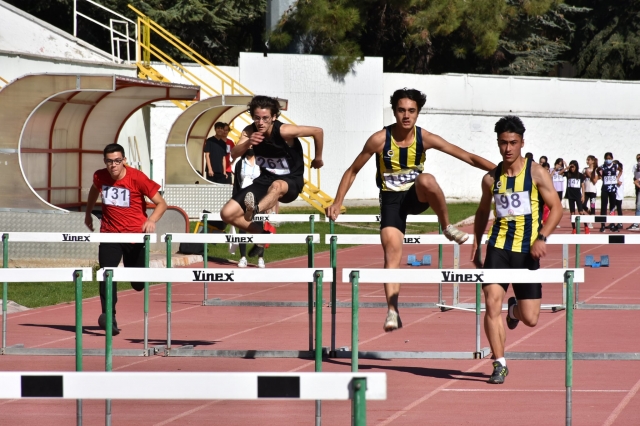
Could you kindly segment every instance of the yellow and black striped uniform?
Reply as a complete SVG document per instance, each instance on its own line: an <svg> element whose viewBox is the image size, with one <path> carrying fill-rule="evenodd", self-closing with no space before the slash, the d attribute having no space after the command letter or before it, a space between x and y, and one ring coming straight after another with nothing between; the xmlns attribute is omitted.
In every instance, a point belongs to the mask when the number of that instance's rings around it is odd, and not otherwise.
<svg viewBox="0 0 640 426"><path fill-rule="evenodd" d="M409 147L399 147L391 134L394 124L386 127L386 137L384 147L381 153L376 153L376 185L383 191L393 191L397 192L406 191L414 184L416 178L424 170L425 151L423 146L421 128L416 126L414 128L414 141Z"/></svg>
<svg viewBox="0 0 640 426"><path fill-rule="evenodd" d="M495 201L496 195L502 196L520 192L528 192L531 205L531 213L508 217L498 217L497 205L494 203L494 213L496 218L489 234L488 244L497 248L515 252L528 253L537 237L541 222L544 203L531 176L532 160L525 158L525 165L518 175L513 177L506 176L502 168L502 162L497 166L496 173L501 173L495 179L492 189Z"/></svg>

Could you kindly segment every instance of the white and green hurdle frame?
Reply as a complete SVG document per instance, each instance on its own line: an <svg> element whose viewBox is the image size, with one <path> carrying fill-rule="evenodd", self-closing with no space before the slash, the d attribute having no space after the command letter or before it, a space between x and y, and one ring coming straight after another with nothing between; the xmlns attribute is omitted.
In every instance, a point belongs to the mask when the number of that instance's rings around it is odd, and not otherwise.
<svg viewBox="0 0 640 426"><path fill-rule="evenodd" d="M0 232L2 236L3 252L3 267L8 269L9 249L9 243L23 243L27 242L48 243L66 243L73 244L96 243L143 243L145 247L145 267L149 268L149 258L150 244L157 242L157 234L129 233L89 233L67 232ZM149 348L148 341L149 284L145 281L144 294L144 305L143 309L144 325L143 346L142 350L134 349L120 349L115 352L120 356L148 356L153 354L153 349ZM15 355L74 355L73 350L53 348L27 348L15 347L10 350ZM7 306L7 285L6 281L3 285L3 337L5 330ZM103 351L86 350L86 355L104 355ZM47 276L42 276L40 281L49 281ZM2 351L6 347L3 340Z"/></svg>
<svg viewBox="0 0 640 426"><path fill-rule="evenodd" d="M624 223L629 224L636 223L640 223L640 217L636 216L616 216L594 215L571 215L571 221L576 224L576 235L571 235L573 244L575 244L576 264L579 267L581 244L630 244L635 245L640 244L640 235L622 234L600 234L580 235L580 223ZM575 309L603 310L640 310L640 304L591 304L579 301L579 287L576 285Z"/></svg>
<svg viewBox="0 0 640 426"><path fill-rule="evenodd" d="M307 302L294 301L290 302L285 301L275 302L253 301L225 301L218 298L208 299L208 287L206 282L204 285L204 292L203 305L208 306L255 306L278 307L307 307ZM256 214L253 220L257 222L284 223L309 223L309 232L312 236L315 231L315 224L319 219L319 214ZM309 242L306 234L304 239L299 241L296 237L293 243L302 243L307 244L308 264L310 268L314 267L314 248L313 243ZM219 213L202 213L199 219L203 222L205 235L208 231L208 220L222 221ZM204 243L204 252L203 257L204 267L208 268L208 246ZM313 298L311 288L312 284L309 282L309 300ZM239 238L252 236L252 234L234 235ZM232 238L225 237L224 243L232 242ZM272 243L282 243L282 239L276 238ZM185 242L174 239L177 234L173 234L173 242Z"/></svg>
<svg viewBox="0 0 640 426"><path fill-rule="evenodd" d="M204 256L204 269L208 269L207 256L207 243L247 243L270 244L307 244L308 268L314 268L314 244L321 242L319 234L223 234L219 233L205 234L182 233L180 234L164 234L161 241L167 244L167 253L171 253L171 246L172 242L203 243L205 249ZM204 280L203 284L204 288L203 306L228 306L307 307L308 311L310 336L313 328L313 280L308 281L308 287L307 302L299 301L222 301L218 299L207 299L209 281ZM167 312L170 312L171 285L167 282ZM167 254L167 268L171 268L171 256ZM309 343L309 351L314 346L311 337ZM320 294L320 298L316 303L322 304L323 300Z"/></svg>
<svg viewBox="0 0 640 426"><path fill-rule="evenodd" d="M573 306L572 302L574 282L584 282L584 269L540 269L535 271L525 270L518 270L516 275L512 269L457 269L431 270L353 269L343 269L342 282L351 283L353 304L352 311L352 346L350 351L352 372L358 372L358 358L396 358L396 352L358 352L358 296L360 283L382 283L392 281L410 284L429 283L435 283L444 278L449 282L457 282L461 284L473 284L478 288L484 283L494 283L509 282L513 284L537 282L544 283L565 283L567 291L566 326L566 349L564 353L519 353L524 356L516 359L565 359L566 415L566 425L571 425L572 409L573 360L576 355L573 351ZM480 303L479 290L477 290L476 313L476 348L480 347ZM600 354L582 354L579 359L603 359ZM509 359L515 359L512 353L508 353L504 356ZM595 355L591 358L587 355Z"/></svg>
<svg viewBox="0 0 640 426"><path fill-rule="evenodd" d="M45 398L51 401L58 399L87 400L268 400L276 401L315 400L352 400L352 426L366 426L366 400L387 400L387 382L385 373L319 373L225 372L221 373L131 372L1 372L0 377L0 399L18 399L29 400ZM81 426L83 418L81 403L76 409L76 425ZM315 425L321 424L321 413L316 412ZM111 411L106 412L106 424L111 424Z"/></svg>
<svg viewBox="0 0 640 426"><path fill-rule="evenodd" d="M167 284L167 335L166 346L155 348L156 352L164 350L164 356L232 357L247 358L311 358L316 360L316 370L320 372L323 353L322 342L322 303L315 303L315 347L314 343L314 328L313 315L309 319L309 351L295 350L195 350L191 344L175 348L171 344L171 315L172 311L171 300L171 282L194 283L249 283L314 282L316 289L316 299L321 301L323 282L330 282L334 276L331 268L271 268L263 269L213 268L209 269L199 268L113 268L111 269L101 269L96 273L108 283L114 281L140 281L144 279L150 282L161 282ZM107 285L107 337L106 342L107 366L110 370L112 325L109 318L111 293ZM312 314L314 305L312 302L311 307Z"/></svg>

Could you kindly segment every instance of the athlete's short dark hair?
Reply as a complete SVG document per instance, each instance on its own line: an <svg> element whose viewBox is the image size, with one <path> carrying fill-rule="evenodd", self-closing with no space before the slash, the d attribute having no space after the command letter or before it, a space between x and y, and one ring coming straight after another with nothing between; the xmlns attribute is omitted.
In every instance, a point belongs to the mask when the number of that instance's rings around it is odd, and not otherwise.
<svg viewBox="0 0 640 426"><path fill-rule="evenodd" d="M248 106L248 111L252 118L254 113L257 108L265 109L269 109L272 116L274 115L279 118L280 112L280 105L277 99L271 97L259 95L258 96L254 96Z"/></svg>
<svg viewBox="0 0 640 426"><path fill-rule="evenodd" d="M214 125L214 129L224 128L228 126L228 124L224 122L216 122Z"/></svg>
<svg viewBox="0 0 640 426"><path fill-rule="evenodd" d="M125 156L125 152L124 147L118 144L114 143L113 144L109 144L104 148L103 152L103 156L106 157L106 155L111 153L120 152L122 155L124 159Z"/></svg>
<svg viewBox="0 0 640 426"><path fill-rule="evenodd" d="M390 102L392 106L392 110L395 112L398 104L401 99L408 99L412 100L416 102L418 107L419 112L425 104L427 99L426 95L418 90L414 89L402 88L404 89L399 89L394 92L390 99Z"/></svg>
<svg viewBox="0 0 640 426"><path fill-rule="evenodd" d="M523 136L526 130L520 118L512 115L508 115L501 118L495 125L495 131L497 135L500 135L501 133L508 132L519 134L521 136Z"/></svg>
<svg viewBox="0 0 640 426"><path fill-rule="evenodd" d="M610 157L613 159L614 158L612 153L610 152L606 152L604 156L605 158L609 156Z"/></svg>

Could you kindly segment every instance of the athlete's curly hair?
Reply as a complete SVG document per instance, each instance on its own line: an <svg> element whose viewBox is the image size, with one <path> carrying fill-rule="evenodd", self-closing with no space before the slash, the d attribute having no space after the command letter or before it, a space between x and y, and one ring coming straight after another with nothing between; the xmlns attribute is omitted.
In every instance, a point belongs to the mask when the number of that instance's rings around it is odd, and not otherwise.
<svg viewBox="0 0 640 426"><path fill-rule="evenodd" d="M272 116L274 115L279 118L280 112L280 105L277 99L271 97L260 95L258 95L253 97L251 101L248 105L248 110L249 114L253 117L254 111L258 108L265 109L269 109Z"/></svg>

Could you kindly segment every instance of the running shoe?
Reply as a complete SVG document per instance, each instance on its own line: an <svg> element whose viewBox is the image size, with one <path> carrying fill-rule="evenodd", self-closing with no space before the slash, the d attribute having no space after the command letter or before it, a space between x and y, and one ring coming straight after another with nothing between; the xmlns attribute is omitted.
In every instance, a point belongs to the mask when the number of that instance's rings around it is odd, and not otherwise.
<svg viewBox="0 0 640 426"><path fill-rule="evenodd" d="M99 328L106 331L106 313L105 315L104 313L100 315L98 321ZM117 326L117 322L114 316L112 323L112 336L116 336L116 335L120 334L120 330Z"/></svg>
<svg viewBox="0 0 640 426"><path fill-rule="evenodd" d="M258 267L261 268L265 268L265 263L263 258L261 256L258 260Z"/></svg>
<svg viewBox="0 0 640 426"><path fill-rule="evenodd" d="M246 257L243 256L239 261L238 263L238 267L241 268L246 268L247 266L247 261Z"/></svg>
<svg viewBox="0 0 640 426"><path fill-rule="evenodd" d="M593 223L589 223L587 224L588 228L593 229Z"/></svg>
<svg viewBox="0 0 640 426"><path fill-rule="evenodd" d="M456 243L461 244L468 240L469 236L468 234L464 232L457 229L457 228L450 224L443 232L446 238L451 241L455 241Z"/></svg>
<svg viewBox="0 0 640 426"><path fill-rule="evenodd" d="M383 327L384 331L389 332L397 329L402 327L402 322L397 312L393 310L389 310Z"/></svg>
<svg viewBox="0 0 640 426"><path fill-rule="evenodd" d="M576 230L574 227L572 230L572 234L576 234Z"/></svg>
<svg viewBox="0 0 640 426"><path fill-rule="evenodd" d="M619 232L619 231L618 227L614 224L611 224L609 227L610 231L613 232Z"/></svg>
<svg viewBox="0 0 640 426"><path fill-rule="evenodd" d="M640 226L636 223L633 224L626 229L630 231L636 231L634 232L640 231Z"/></svg>
<svg viewBox="0 0 640 426"><path fill-rule="evenodd" d="M590 228L586 226L585 227L585 234L590 234Z"/></svg>
<svg viewBox="0 0 640 426"><path fill-rule="evenodd" d="M509 329L512 330L516 328L519 322L519 320L511 317L509 314L510 309L511 311L511 306L517 305L517 301L515 297L510 297L508 300L508 310L506 320Z"/></svg>
<svg viewBox="0 0 640 426"><path fill-rule="evenodd" d="M605 227L603 224L600 229L601 234L602 233L605 232Z"/></svg>
<svg viewBox="0 0 640 426"><path fill-rule="evenodd" d="M494 369L492 374L488 382L492 384L504 384L505 379L509 372L507 366L503 366L500 362L494 361L492 365Z"/></svg>
<svg viewBox="0 0 640 426"><path fill-rule="evenodd" d="M246 209L244 215L244 219L249 222L253 221L254 216L259 213L259 209L256 203L254 195L252 192L248 192L245 196L244 202Z"/></svg>

